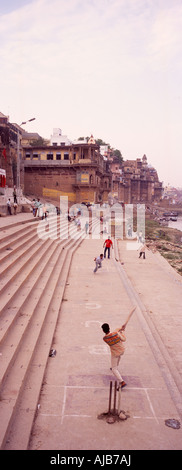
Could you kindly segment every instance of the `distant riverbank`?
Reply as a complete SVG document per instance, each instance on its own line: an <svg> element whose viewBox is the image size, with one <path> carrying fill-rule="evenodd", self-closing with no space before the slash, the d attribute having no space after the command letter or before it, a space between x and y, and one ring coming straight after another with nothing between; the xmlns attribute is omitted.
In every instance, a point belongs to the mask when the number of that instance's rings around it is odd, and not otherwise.
<svg viewBox="0 0 182 470"><path fill-rule="evenodd" d="M149 249L150 249L154 252L157 250L170 264L181 276L182 274L182 217L179 217L178 221L174 222L170 221L168 226L161 226L158 221L152 219L148 217L146 219L145 235L146 237L146 243ZM179 227L177 230L177 226Z"/></svg>

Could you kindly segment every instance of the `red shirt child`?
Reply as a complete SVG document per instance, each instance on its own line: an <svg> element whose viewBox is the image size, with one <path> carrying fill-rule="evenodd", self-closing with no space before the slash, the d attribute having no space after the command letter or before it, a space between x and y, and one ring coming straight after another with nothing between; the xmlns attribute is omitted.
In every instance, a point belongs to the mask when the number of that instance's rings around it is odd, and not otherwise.
<svg viewBox="0 0 182 470"><path fill-rule="evenodd" d="M104 245L107 247L105 248L110 248L113 244L112 240L109 238L106 240L105 239Z"/></svg>

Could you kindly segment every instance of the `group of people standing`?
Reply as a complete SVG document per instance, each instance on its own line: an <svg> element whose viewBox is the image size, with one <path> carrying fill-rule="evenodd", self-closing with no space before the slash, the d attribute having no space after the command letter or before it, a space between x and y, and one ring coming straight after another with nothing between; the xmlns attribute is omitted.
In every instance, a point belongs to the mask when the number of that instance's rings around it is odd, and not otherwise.
<svg viewBox="0 0 182 470"><path fill-rule="evenodd" d="M38 199L33 199L33 201L31 205L32 207L33 216L35 217L39 217L43 219L47 217L47 207L45 203L42 204L40 201L39 197Z"/></svg>

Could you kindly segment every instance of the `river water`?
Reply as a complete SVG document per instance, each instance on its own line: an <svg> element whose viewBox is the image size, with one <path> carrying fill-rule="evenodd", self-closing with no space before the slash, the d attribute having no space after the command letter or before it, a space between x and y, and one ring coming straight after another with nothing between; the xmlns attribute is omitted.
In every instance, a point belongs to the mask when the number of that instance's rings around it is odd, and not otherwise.
<svg viewBox="0 0 182 470"><path fill-rule="evenodd" d="M170 221L168 223L168 227L173 228L175 228L181 231L182 231L182 216L181 216L179 217L178 217L176 222Z"/></svg>

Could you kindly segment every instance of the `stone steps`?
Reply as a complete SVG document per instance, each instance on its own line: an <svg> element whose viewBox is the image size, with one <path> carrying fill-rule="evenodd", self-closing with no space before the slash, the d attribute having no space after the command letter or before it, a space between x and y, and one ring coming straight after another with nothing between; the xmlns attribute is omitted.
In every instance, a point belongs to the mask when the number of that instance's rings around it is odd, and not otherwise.
<svg viewBox="0 0 182 470"><path fill-rule="evenodd" d="M26 238L30 236L30 238L35 231L37 224L32 227L25 227L21 228L17 233L17 230L15 230L15 233L7 235L1 236L0 253L0 263L6 254L7 254L6 251L8 248L12 248L14 251L14 248L20 244L21 247L22 241Z"/></svg>
<svg viewBox="0 0 182 470"><path fill-rule="evenodd" d="M35 259L35 266L36 264L36 255L37 257L41 256L41 251L46 249L46 242L50 239L42 239L37 236L37 232L32 230L32 236L27 239L25 244L19 243L15 238L11 241L11 245L12 251L7 255L0 261L1 266L0 281L0 295L10 282L11 284L11 292L12 290L12 282L16 277L16 287L21 281L22 275L20 276L23 267L24 269L26 261L30 269L30 251L31 249L32 259L31 265L33 265ZM59 227L58 223L56 218L54 222L51 226L51 231L49 234L52 238L56 235L57 231L57 226ZM2 310L3 300L1 295L1 308ZM39 231L39 235L43 235L43 231ZM28 274L28 269L26 272L26 277ZM7 294L12 296L12 292ZM18 250L18 256L16 255Z"/></svg>
<svg viewBox="0 0 182 470"><path fill-rule="evenodd" d="M0 449L27 449L34 417L36 412L40 391L59 314L73 254L86 235L83 231L78 232L73 223L69 224L69 237L64 239L63 234L67 235L67 222L61 221L61 232L62 238L54 238L60 231L60 221L56 217L51 226L51 234L54 239L49 238L42 240L38 238L36 231L37 225L28 233L27 226L13 234L10 240L3 237L4 249L10 241L14 253L10 254L2 259L2 272L0 276L1 307L0 324L0 418L1 422L0 433ZM26 240L22 243L24 236Z"/></svg>
<svg viewBox="0 0 182 470"><path fill-rule="evenodd" d="M66 281L68 274L71 261L71 249L67 254L65 249L65 262L58 280L55 292L54 298L52 297L46 317L41 329L41 333L34 349L30 366L25 380L24 387L19 400L18 408L16 414L16 419L11 426L11 430L8 441L5 445L6 450L18 449L25 450L28 446L33 422L37 411L38 402L46 367L49 358L49 354L51 347L63 297ZM75 250L79 246L80 242L81 241L73 242ZM19 357L19 367L21 367L22 357ZM26 352L21 351L21 356L24 356ZM22 433L22 428L23 430L23 436Z"/></svg>

